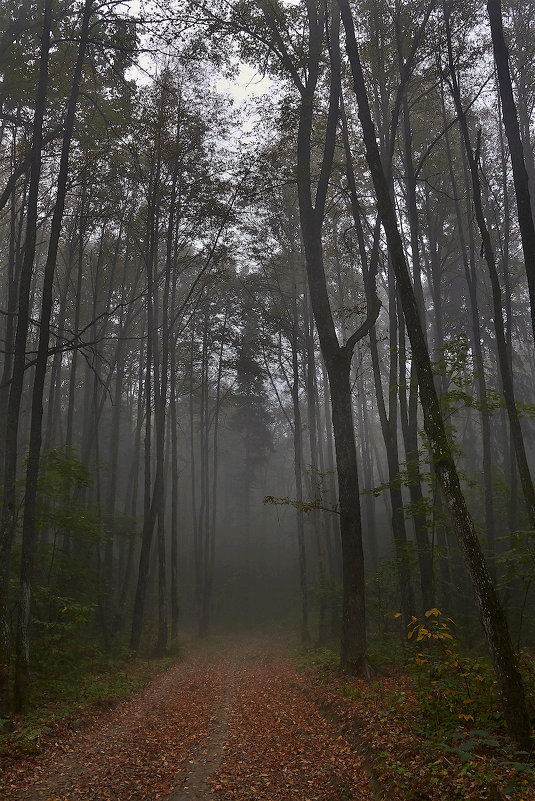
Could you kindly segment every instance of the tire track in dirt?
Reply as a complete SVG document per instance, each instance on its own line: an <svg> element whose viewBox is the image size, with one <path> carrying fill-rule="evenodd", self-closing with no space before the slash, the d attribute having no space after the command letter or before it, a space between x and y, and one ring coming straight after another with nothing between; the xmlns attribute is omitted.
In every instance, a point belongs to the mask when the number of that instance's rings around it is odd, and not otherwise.
<svg viewBox="0 0 535 801"><path fill-rule="evenodd" d="M165 801L211 801L214 797L211 791L210 779L220 766L224 748L228 735L228 727L237 687L237 676L236 665L233 661L226 663L227 672L225 678L225 696L223 702L216 713L211 735L207 743L198 753L186 778L185 784L181 784L178 776L176 789L165 797Z"/></svg>
<svg viewBox="0 0 535 801"><path fill-rule="evenodd" d="M221 765L211 779L213 798L222 801L251 801L256 798L265 801L370 801L374 796L363 761L335 723L326 719L306 680L280 650L259 653L254 661L243 667L229 726Z"/></svg>
<svg viewBox="0 0 535 801"><path fill-rule="evenodd" d="M40 757L23 758L9 769L0 786L0 799L7 801L190 801L361 801L373 797L362 762L332 723L322 715L317 699L311 697L310 686L285 656L285 643L237 638L222 641L216 649L213 645L196 648L186 661L178 664L112 710L98 715L82 731L57 730L54 741L46 744Z"/></svg>
<svg viewBox="0 0 535 801"><path fill-rule="evenodd" d="M55 732L55 740L46 744L40 756L21 759L3 778L0 798L6 801L83 801L133 801L163 798L187 775L191 760L208 742L225 694L225 668L219 657L203 651L189 658L187 663L180 663L156 678L144 689L118 704L113 710L98 715L94 721L80 731L72 731L67 726Z"/></svg>

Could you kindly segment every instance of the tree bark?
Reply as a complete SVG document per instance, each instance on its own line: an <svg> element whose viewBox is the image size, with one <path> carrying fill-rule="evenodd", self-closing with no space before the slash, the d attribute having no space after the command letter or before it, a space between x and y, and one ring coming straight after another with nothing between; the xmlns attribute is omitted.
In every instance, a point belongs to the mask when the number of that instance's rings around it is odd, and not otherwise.
<svg viewBox="0 0 535 801"><path fill-rule="evenodd" d="M447 504L449 513L471 577L491 657L502 694L506 720L512 734L523 746L531 746L531 728L522 681L503 610L489 576L488 570L472 520L468 511L446 433L434 382L430 358L422 328L417 304L410 278L395 212L380 157L355 35L353 20L348 0L338 0L346 35L346 49L349 58L362 128L367 160L371 173L382 223L396 276L407 328L417 369L425 428L432 452L435 470Z"/></svg>
<svg viewBox="0 0 535 801"><path fill-rule="evenodd" d="M455 70L451 40L448 7L444 6L451 88L462 134L472 182L474 210L482 241L482 249L488 268L492 292L493 314L499 365L505 402L509 419L510 431L515 450L519 474L531 528L535 530L535 491L527 458L522 430L515 399L513 376L510 361L508 357L503 320L502 296L496 264L494 249L484 215L478 165L481 139L481 129L478 135L478 142L474 153L471 144L466 115L462 106L460 89Z"/></svg>
<svg viewBox="0 0 535 801"><path fill-rule="evenodd" d="M518 218L529 291L533 337L535 343L535 226L530 193L528 173L526 168L516 106L514 98L509 63L509 55L504 35L503 26L501 0L488 0L487 9L490 22L494 56L498 78L502 108L503 119L510 153L517 206Z"/></svg>
<svg viewBox="0 0 535 801"><path fill-rule="evenodd" d="M41 450L44 382L47 368L54 279L67 187L70 147L74 129L75 115L86 51L93 0L87 0L84 4L78 50L65 122L57 186L57 192L52 221L43 284L39 337L32 397L30 439L26 473L19 600L19 612L17 632L14 695L15 708L19 711L26 705L29 681L29 631L32 579L35 546L37 485Z"/></svg>
<svg viewBox="0 0 535 801"><path fill-rule="evenodd" d="M45 0L41 41L38 85L35 104L32 139L30 177L26 223L26 234L24 256L20 277L18 311L12 374L5 425L5 458L3 475L4 481L0 537L0 715L7 715L9 708L9 683L10 637L8 609L10 562L11 549L15 528L17 511L16 498L17 444L21 399L25 368L25 356L30 304L30 293L36 246L36 237L38 218L38 194L41 169L43 134L43 122L46 103L48 82L48 69L52 15L52 0Z"/></svg>
<svg viewBox="0 0 535 801"><path fill-rule="evenodd" d="M313 104L317 84L325 21L322 10L318 14L314 3L308 1L309 31L309 61L306 85L300 84L301 95L297 147L297 178L300 218L309 288L313 311L329 382L336 457L342 555L342 623L341 666L346 671L362 675L367 674L364 577L364 567L359 486L351 391L349 377L352 353L357 340L365 335L377 316L380 307L368 310L368 320L341 347L338 341L329 300L323 259L322 230L329 178L334 157L341 85L341 69L339 47L339 15L333 12L330 34L331 56L331 76L329 106L321 169L314 202L312 198L311 167L311 137L313 125Z"/></svg>

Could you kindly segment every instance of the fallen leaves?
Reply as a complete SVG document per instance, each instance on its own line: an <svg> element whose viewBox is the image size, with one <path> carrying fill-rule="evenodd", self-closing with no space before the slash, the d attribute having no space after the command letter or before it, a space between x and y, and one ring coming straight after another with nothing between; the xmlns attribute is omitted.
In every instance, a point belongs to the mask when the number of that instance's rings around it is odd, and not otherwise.
<svg viewBox="0 0 535 801"><path fill-rule="evenodd" d="M370 799L371 793L361 759L349 746L336 727L330 724L322 714L316 698L311 693L307 678L298 674L292 664L280 653L272 654L268 665L245 663L240 673L239 683L240 689L234 703L221 766L212 779L212 791L216 798L240 801L252 797L269 801L337 801L341 799Z"/></svg>
<svg viewBox="0 0 535 801"><path fill-rule="evenodd" d="M183 768L189 759L195 759L208 740L215 711L224 696L224 670L205 655L186 665L177 665L155 679L144 689L107 712L94 715L81 730L72 731L67 724L55 730L53 739L42 745L42 753L35 757L24 757L5 765L0 785L0 798L12 801L16 799L76 801L142 801L163 798L187 775Z"/></svg>
<svg viewBox="0 0 535 801"><path fill-rule="evenodd" d="M460 798L478 801L518 799L504 787L491 789L480 776L465 774L457 754L463 743L443 753L425 751L418 730L418 704L406 675L383 676L371 684L313 668L299 673L285 654L284 645L260 640L241 640L199 650L113 709L96 710L74 731L67 723L50 733L37 756L26 755L6 762L0 784L0 799L7 801L157 801L166 797L226 801L360 801L376 798L390 801L416 799L432 801ZM523 784L522 799L535 801L533 788ZM481 771L488 770L485 754L481 752Z"/></svg>

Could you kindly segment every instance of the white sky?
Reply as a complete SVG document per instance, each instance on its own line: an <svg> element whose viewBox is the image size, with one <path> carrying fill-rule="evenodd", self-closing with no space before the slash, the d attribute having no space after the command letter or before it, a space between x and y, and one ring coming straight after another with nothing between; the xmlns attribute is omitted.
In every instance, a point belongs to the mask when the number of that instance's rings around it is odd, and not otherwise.
<svg viewBox="0 0 535 801"><path fill-rule="evenodd" d="M234 79L230 80L224 77L218 78L215 82L216 89L221 93L228 94L233 98L236 110L242 114L243 121L242 126L244 132L250 131L254 123L254 114L250 108L246 108L249 102L270 92L272 81L268 78L263 76L256 70L250 66L242 63L239 67L238 75Z"/></svg>

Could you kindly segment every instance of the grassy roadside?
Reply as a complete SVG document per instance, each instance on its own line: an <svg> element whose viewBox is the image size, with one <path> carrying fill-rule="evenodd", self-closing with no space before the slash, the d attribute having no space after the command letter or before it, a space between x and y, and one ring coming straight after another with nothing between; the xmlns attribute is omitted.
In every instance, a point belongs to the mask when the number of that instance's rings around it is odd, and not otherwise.
<svg viewBox="0 0 535 801"><path fill-rule="evenodd" d="M181 647L175 646L170 654L164 657L132 657L125 649L112 654L87 653L75 664L67 664L37 668L32 677L32 684L30 708L25 714L14 716L8 720L0 719L0 758L4 760L24 755L40 753L42 745L63 725L72 729L83 728L98 714L115 706L123 699L144 687L157 675L167 669L181 657Z"/></svg>
<svg viewBox="0 0 535 801"><path fill-rule="evenodd" d="M491 677L481 664L470 668L477 681L472 680L471 703L467 705L463 687L466 677L444 664L442 672L439 661L420 655L419 663L387 666L369 682L341 675L338 670L338 657L333 651L300 651L296 658L297 664L307 675L311 688L325 717L339 725L341 734L350 740L363 759L377 798L401 801L535 801L535 766L532 755L517 752L507 735L499 710L499 703ZM469 666L463 665L465 674Z"/></svg>

